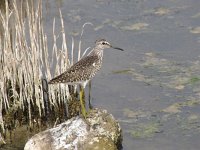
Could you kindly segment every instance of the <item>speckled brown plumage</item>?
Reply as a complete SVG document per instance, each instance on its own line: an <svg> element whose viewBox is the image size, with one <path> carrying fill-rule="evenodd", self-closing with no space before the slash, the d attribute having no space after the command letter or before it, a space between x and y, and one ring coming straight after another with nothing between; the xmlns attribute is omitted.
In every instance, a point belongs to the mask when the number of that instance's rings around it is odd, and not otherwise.
<svg viewBox="0 0 200 150"><path fill-rule="evenodd" d="M85 57L76 63L66 71L58 76L49 81L49 84L60 83L68 83L70 84L83 82L91 79L96 73L100 68L101 66L102 61L97 57L99 56L94 55L90 55Z"/></svg>
<svg viewBox="0 0 200 150"><path fill-rule="evenodd" d="M95 42L95 46L89 55L83 58L76 63L68 69L65 72L54 78L49 81L49 84L61 83L74 84L81 84L84 86L85 86L87 82L92 79L100 68L101 68L103 55L103 50L106 48L111 48L111 47L115 49L122 50L122 49L114 47L113 47L104 39L100 39L102 40L98 40Z"/></svg>

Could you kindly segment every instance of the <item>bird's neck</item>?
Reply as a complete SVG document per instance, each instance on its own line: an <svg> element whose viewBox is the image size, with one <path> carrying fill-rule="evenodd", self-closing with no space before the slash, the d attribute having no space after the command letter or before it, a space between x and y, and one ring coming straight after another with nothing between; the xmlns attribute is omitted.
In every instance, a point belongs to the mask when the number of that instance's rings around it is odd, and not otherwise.
<svg viewBox="0 0 200 150"><path fill-rule="evenodd" d="M94 57L94 55L102 58L103 56L103 50L104 49L100 48L95 47L92 51L90 55L93 55Z"/></svg>

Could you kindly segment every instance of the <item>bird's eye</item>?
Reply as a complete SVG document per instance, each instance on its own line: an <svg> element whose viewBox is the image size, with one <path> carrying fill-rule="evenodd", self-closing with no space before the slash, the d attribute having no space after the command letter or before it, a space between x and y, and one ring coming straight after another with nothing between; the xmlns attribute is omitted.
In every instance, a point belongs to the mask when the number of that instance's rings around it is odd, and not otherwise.
<svg viewBox="0 0 200 150"><path fill-rule="evenodd" d="M105 45L107 43L104 42L101 44Z"/></svg>

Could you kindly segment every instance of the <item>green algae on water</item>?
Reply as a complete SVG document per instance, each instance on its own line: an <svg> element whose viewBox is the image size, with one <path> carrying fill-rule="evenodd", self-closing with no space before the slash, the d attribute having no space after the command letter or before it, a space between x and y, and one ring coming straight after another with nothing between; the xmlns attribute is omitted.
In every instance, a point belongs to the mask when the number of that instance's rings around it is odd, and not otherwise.
<svg viewBox="0 0 200 150"><path fill-rule="evenodd" d="M142 123L140 124L136 127L136 128L131 131L131 135L135 138L146 138L153 137L155 134L156 133L162 132L161 131L159 128L160 124L158 123L150 123L146 124Z"/></svg>

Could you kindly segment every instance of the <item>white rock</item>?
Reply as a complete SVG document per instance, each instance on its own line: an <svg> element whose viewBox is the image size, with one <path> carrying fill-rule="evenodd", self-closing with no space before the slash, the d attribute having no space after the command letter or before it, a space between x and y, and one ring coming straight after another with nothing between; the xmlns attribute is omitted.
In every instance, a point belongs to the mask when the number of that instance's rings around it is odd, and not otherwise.
<svg viewBox="0 0 200 150"><path fill-rule="evenodd" d="M114 118L111 114L108 114L106 110L95 109L91 111L86 120L80 117L75 117L61 124L56 127L39 133L33 136L26 144L24 150L80 150L94 150L92 149L99 150L106 149L113 150L117 149L121 146L122 138L121 133L121 129L118 122Z"/></svg>

